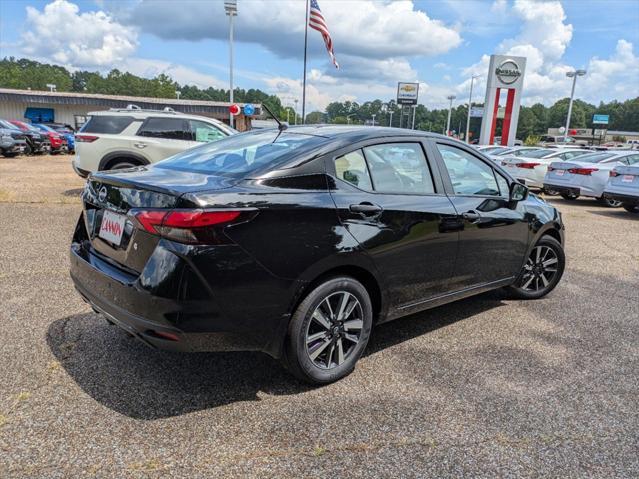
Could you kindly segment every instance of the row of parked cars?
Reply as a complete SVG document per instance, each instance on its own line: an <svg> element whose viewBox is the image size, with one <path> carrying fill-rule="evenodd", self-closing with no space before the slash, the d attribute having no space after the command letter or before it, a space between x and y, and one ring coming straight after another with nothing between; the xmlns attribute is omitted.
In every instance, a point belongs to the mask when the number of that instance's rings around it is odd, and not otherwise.
<svg viewBox="0 0 639 479"><path fill-rule="evenodd" d="M631 212L639 213L639 150L631 149L623 149L596 151L584 148L557 148L522 146L511 147L499 146L485 146L477 148L494 161L498 162L515 178L529 187L539 189L550 195L559 195L567 200L575 200L581 196L593 198L610 207L622 207Z"/></svg>
<svg viewBox="0 0 639 479"><path fill-rule="evenodd" d="M0 153L6 157L13 157L22 154L30 155L43 154L73 153L75 149L75 131L68 125L57 123L29 123L18 120L8 120L0 119Z"/></svg>

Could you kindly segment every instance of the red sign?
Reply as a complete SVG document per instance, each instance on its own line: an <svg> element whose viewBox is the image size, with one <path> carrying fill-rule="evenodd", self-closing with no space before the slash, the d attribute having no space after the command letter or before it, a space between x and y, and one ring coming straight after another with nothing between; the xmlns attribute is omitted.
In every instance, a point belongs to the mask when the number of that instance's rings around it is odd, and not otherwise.
<svg viewBox="0 0 639 479"><path fill-rule="evenodd" d="M240 107L236 104L232 104L229 108L229 112L233 115L235 116L239 114L240 112Z"/></svg>

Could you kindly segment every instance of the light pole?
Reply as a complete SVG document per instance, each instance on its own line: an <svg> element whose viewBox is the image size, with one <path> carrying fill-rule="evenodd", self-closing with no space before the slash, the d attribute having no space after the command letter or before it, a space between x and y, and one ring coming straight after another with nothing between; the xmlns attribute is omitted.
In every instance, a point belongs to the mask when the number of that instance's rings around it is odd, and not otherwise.
<svg viewBox="0 0 639 479"><path fill-rule="evenodd" d="M446 132L445 131L446 136L449 136L452 108L452 104L453 100L457 97L454 95L450 95L446 97L446 98L450 101L448 114Z"/></svg>
<svg viewBox="0 0 639 479"><path fill-rule="evenodd" d="M568 110L565 129L564 136L564 144L566 141L569 133L569 129L572 110L573 100L575 89L577 77L585 75L587 73L586 70L578 69L580 70L570 71L566 73L566 77L573 78L571 93Z"/></svg>
<svg viewBox="0 0 639 479"><path fill-rule="evenodd" d="M50 90L50 92L52 92L56 91L57 86L54 84L46 84L46 85Z"/></svg>
<svg viewBox="0 0 639 479"><path fill-rule="evenodd" d="M296 99L298 98L294 99L295 106L294 113L295 111L295 115L294 124L297 125L297 107L299 100L300 99Z"/></svg>
<svg viewBox="0 0 639 479"><path fill-rule="evenodd" d="M375 126L375 120L376 114L372 114L372 124L373 122L372 126Z"/></svg>
<svg viewBox="0 0 639 479"><path fill-rule="evenodd" d="M466 126L465 139L467 144L470 144L469 132L469 128L471 115L472 99L473 85L474 79L478 78L481 76L479 75L472 75L471 78L470 91L469 95L468 110Z"/></svg>
<svg viewBox="0 0 639 479"><path fill-rule="evenodd" d="M351 122L350 117L356 115L356 113L351 113L353 114L350 114L346 116L347 122L348 125L349 123L349 126Z"/></svg>
<svg viewBox="0 0 639 479"><path fill-rule="evenodd" d="M229 16L229 46L230 88L230 103L233 103L233 92L234 88L233 83L233 35L234 31L233 26L234 24L233 19L237 14L237 0L225 0L224 5L226 15ZM234 118L233 114L229 113L229 122L232 128L234 124Z"/></svg>
<svg viewBox="0 0 639 479"><path fill-rule="evenodd" d="M180 99L181 91L177 91L176 89L175 93L178 101Z"/></svg>

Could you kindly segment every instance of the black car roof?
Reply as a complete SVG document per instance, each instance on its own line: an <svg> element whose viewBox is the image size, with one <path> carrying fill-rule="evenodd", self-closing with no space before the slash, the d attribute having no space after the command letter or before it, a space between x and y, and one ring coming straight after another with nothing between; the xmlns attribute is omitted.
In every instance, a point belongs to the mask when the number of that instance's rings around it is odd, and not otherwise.
<svg viewBox="0 0 639 479"><path fill-rule="evenodd" d="M418 130L413 130L409 129L371 126L345 125L319 124L309 125L289 126L285 131L289 133L295 133L326 137L327 138L360 140L369 138L373 139L382 137L395 136L427 137L442 138L451 138L440 134Z"/></svg>

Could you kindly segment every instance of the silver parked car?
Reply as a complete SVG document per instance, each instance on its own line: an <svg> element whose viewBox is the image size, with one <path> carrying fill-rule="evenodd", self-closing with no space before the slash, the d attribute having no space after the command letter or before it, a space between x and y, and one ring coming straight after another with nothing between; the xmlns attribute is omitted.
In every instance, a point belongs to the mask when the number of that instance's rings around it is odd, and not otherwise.
<svg viewBox="0 0 639 479"><path fill-rule="evenodd" d="M618 166L611 170L609 175L609 179L604 190L603 196L612 201L618 201L628 212L639 213L639 163L636 163L632 166Z"/></svg>
<svg viewBox="0 0 639 479"><path fill-rule="evenodd" d="M573 200L581 196L596 198L606 205L612 207L618 207L623 204L619 201L603 197L604 190L610 173L615 167L639 163L639 152L627 150L628 151L614 151L598 152L581 156L567 161L552 162L548 167L544 180L544 189L557 191L565 199Z"/></svg>

